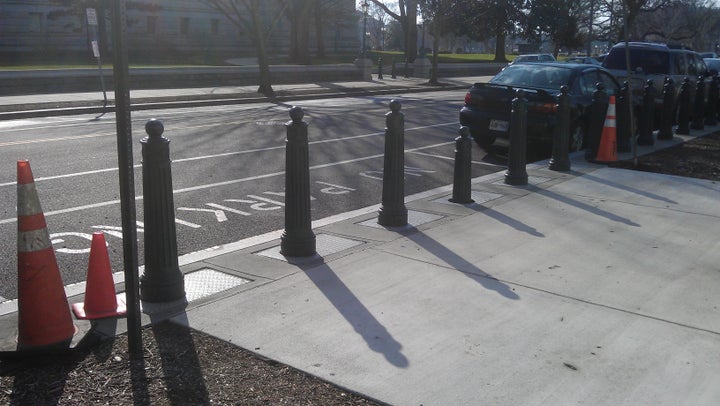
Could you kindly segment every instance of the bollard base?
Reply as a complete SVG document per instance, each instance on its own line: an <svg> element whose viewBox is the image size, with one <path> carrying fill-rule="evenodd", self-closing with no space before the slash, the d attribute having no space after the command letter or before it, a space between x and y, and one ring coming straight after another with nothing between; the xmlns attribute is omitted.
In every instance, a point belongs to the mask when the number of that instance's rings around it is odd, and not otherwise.
<svg viewBox="0 0 720 406"><path fill-rule="evenodd" d="M388 210L382 207L378 210L378 224L383 226L390 227L395 227L404 226L408 224L408 214L407 209L393 210Z"/></svg>
<svg viewBox="0 0 720 406"><path fill-rule="evenodd" d="M472 198L468 197L457 197L453 196L453 197L447 200L451 202L459 204L470 204L475 202Z"/></svg>
<svg viewBox="0 0 720 406"><path fill-rule="evenodd" d="M528 177L527 173L521 174L512 174L508 172L506 172L504 182L505 184L518 186L519 185L527 185L528 183Z"/></svg>
<svg viewBox="0 0 720 406"><path fill-rule="evenodd" d="M148 278L144 275L140 277L140 296L141 300L151 303L171 302L185 298L184 280L182 274L178 268L177 273L179 279L170 283L159 283Z"/></svg>
<svg viewBox="0 0 720 406"><path fill-rule="evenodd" d="M571 165L569 159L559 159L551 158L548 164L548 168L551 170L558 171L568 171L571 169Z"/></svg>
<svg viewBox="0 0 720 406"><path fill-rule="evenodd" d="M316 237L312 231L308 233L302 233L302 235L293 235L283 231L281 238L281 247L280 252L283 256L290 257L308 257L313 256L317 253L316 248Z"/></svg>

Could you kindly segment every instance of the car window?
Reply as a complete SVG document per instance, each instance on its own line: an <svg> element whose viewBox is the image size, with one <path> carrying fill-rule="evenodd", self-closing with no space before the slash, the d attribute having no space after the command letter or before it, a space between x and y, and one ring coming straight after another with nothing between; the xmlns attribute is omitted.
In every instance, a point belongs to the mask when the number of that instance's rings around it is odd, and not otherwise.
<svg viewBox="0 0 720 406"><path fill-rule="evenodd" d="M613 80L612 76L605 72L601 71L597 71L600 77L600 81L605 85L605 91L609 96L613 95L617 96L619 93L619 89L617 84L615 80Z"/></svg>
<svg viewBox="0 0 720 406"><path fill-rule="evenodd" d="M688 54L686 60L687 58L687 65L688 69L687 70L687 74L694 77L698 76L699 72L696 62L692 56Z"/></svg>
<svg viewBox="0 0 720 406"><path fill-rule="evenodd" d="M673 72L677 75L686 75L687 71L685 61L685 59L681 54L677 54L673 56L673 68L674 68Z"/></svg>
<svg viewBox="0 0 720 406"><path fill-rule="evenodd" d="M668 74L670 66L670 55L667 51L652 49L646 49L630 48L630 65L632 70L636 72L641 71L647 74ZM625 52L624 48L614 48L608 55L603 62L603 66L609 69L619 69L623 70L627 69Z"/></svg>
<svg viewBox="0 0 720 406"><path fill-rule="evenodd" d="M578 89L582 95L591 96L596 89L596 85L600 80L599 76L597 75L597 71L585 71L579 76L578 83Z"/></svg>
<svg viewBox="0 0 720 406"><path fill-rule="evenodd" d="M527 86L558 91L562 85L570 83L569 82L572 71L564 68L539 64L533 64L531 65L514 65L503 70L490 80L490 83L507 85L512 86Z"/></svg>

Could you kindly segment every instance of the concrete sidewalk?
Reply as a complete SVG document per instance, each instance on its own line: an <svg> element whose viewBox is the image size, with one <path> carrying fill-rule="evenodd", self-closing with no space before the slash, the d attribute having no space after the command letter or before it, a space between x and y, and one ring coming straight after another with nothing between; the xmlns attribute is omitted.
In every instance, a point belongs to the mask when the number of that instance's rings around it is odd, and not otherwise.
<svg viewBox="0 0 720 406"><path fill-rule="evenodd" d="M173 320L383 402L400 405L571 405L715 405L720 401L720 273L720 245L716 237L720 186L715 182L609 168L587 163L577 154L568 173L549 171L544 163L529 166L529 186L505 186L503 172L473 180L474 205L449 204L450 186L408 198L409 226L389 229L377 225L377 206L313 228L318 240L318 256L307 259L282 257L276 235L220 255L211 254L183 267L191 305ZM194 292L192 281L206 278L229 283L221 292Z"/></svg>
<svg viewBox="0 0 720 406"><path fill-rule="evenodd" d="M144 323L166 317L385 403L400 405L717 405L720 401L720 243L717 238L720 186L716 182L610 168L585 162L582 153L573 154L571 172L549 171L545 162L528 165L529 186L507 186L503 171L472 180L474 204L451 204L452 185L406 197L410 225L390 229L377 225L377 205L313 222L319 255L309 258L284 258L279 252L281 230L180 258L189 303L145 308ZM16 313L0 313L3 346L12 345ZM640 155L684 140L678 136L672 141L657 141L653 147L640 147ZM69 298L74 302L83 300L80 295ZM82 333L89 326L79 322Z"/></svg>

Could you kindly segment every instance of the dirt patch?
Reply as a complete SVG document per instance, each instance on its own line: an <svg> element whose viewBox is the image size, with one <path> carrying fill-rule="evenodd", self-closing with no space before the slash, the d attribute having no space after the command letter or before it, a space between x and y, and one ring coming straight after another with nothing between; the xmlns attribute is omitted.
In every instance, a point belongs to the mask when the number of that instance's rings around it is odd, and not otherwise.
<svg viewBox="0 0 720 406"><path fill-rule="evenodd" d="M720 177L720 133L716 133L697 138L676 146L638 157L636 166L634 160L624 160L609 164L610 167L628 169L672 175L718 181Z"/></svg>
<svg viewBox="0 0 720 406"><path fill-rule="evenodd" d="M74 355L16 362L0 362L0 404L27 405L163 405L257 405L374 405L379 404L290 367L259 357L253 353L203 333L168 322L163 322L143 330L144 358L140 361L129 361L127 335L122 335Z"/></svg>

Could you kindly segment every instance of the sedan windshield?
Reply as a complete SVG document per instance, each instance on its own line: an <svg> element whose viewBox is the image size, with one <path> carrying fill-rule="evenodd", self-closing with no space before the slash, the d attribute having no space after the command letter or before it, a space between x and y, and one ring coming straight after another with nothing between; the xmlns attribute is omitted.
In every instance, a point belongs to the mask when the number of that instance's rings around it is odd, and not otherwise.
<svg viewBox="0 0 720 406"><path fill-rule="evenodd" d="M557 90L563 85L568 85L570 80L572 71L561 67L553 66L548 66L541 64L529 64L523 65L511 66L505 69L489 81L491 83L519 87L527 87Z"/></svg>

